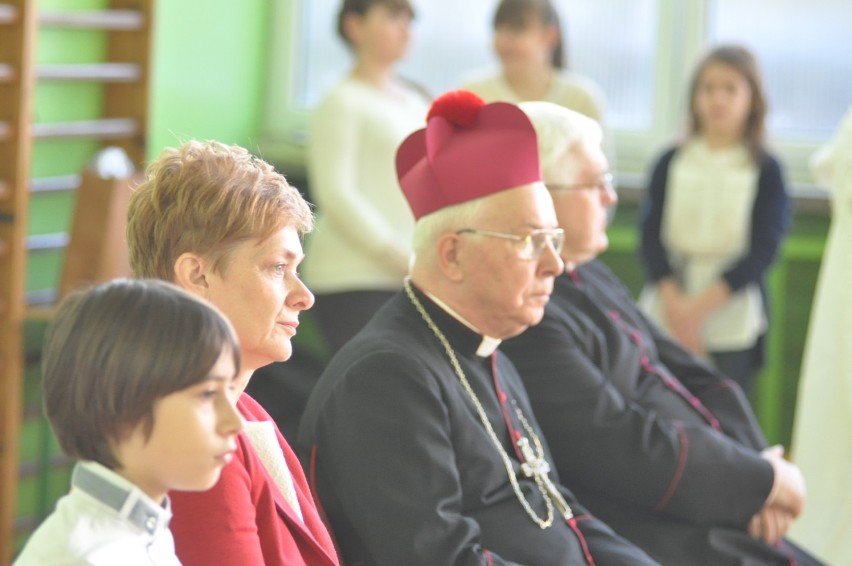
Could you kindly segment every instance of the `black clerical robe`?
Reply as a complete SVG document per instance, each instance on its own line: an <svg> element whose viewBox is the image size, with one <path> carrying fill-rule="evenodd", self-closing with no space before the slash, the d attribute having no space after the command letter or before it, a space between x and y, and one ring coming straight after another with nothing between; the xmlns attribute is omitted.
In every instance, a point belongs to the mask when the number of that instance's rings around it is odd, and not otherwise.
<svg viewBox="0 0 852 566"><path fill-rule="evenodd" d="M791 555L802 564L810 558L786 543L772 547L752 538L744 531L749 519L763 507L773 483L772 466L759 455L767 445L740 387L676 343L640 312L626 289L608 268L596 259L559 278L542 323L500 346L521 374L537 417L549 443L561 478L590 510L665 565L790 564Z"/></svg>
<svg viewBox="0 0 852 566"><path fill-rule="evenodd" d="M655 564L647 556L581 507L567 489L559 488L575 514L569 522L556 515L552 525L542 530L527 514L511 486L506 466L452 367L447 353L402 291L375 315L369 324L332 359L312 393L299 429L299 444L310 469L313 486L331 526L346 564L417 565L490 565L519 564L546 566L628 564ZM451 344L460 364L509 459L509 464L532 510L541 518L547 516L543 498L535 483L520 471L519 456L509 436L531 436L515 412L520 410L537 436L541 435L517 372L501 352L484 358L475 353L482 339L419 292L417 296ZM546 460L552 463L543 439ZM554 470L550 476L559 483Z"/></svg>

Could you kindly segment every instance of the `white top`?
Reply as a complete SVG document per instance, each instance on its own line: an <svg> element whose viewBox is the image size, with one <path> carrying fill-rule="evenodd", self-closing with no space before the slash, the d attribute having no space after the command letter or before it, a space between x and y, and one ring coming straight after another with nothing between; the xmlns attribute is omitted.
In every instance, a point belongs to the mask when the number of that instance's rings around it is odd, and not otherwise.
<svg viewBox="0 0 852 566"><path fill-rule="evenodd" d="M598 85L590 79L576 73L565 70L560 70L554 74L548 93L542 100L556 104L575 111L595 120L600 124L604 134L603 145L611 170L615 169L615 154L613 138L608 131L604 119L604 94ZM489 70L477 72L464 81L462 88L474 92L487 102L503 101L517 103L524 101L512 89L500 71Z"/></svg>
<svg viewBox="0 0 852 566"><path fill-rule="evenodd" d="M832 218L818 279L802 365L792 441L792 459L800 467L807 484L807 501L803 514L790 528L790 537L820 557L827 564L843 565L852 564L852 427L852 349L849 344L852 333L852 295L848 288L852 275L852 130L852 109L850 109L833 141L818 154L818 158L813 164L815 172L832 191Z"/></svg>
<svg viewBox="0 0 852 566"><path fill-rule="evenodd" d="M684 292L688 295L699 294L719 279L725 271L749 251L754 201L757 195L759 170L745 145L712 151L701 139L693 139L677 152L670 165L661 229L661 238L674 271L679 275ZM751 346L766 329L767 322L759 286L752 283L733 294L724 305L709 315L702 328L703 341L709 351L724 351L745 349ZM640 304L654 320L665 326L665 322L655 288L650 288L640 299Z"/></svg>
<svg viewBox="0 0 852 566"><path fill-rule="evenodd" d="M314 292L329 293L362 290L398 290L408 270L414 219L397 180L395 161L397 148L410 133L425 126L428 101L417 91L399 83L393 92L382 91L359 79L346 78L328 93L312 115L308 148L308 172L311 192L318 206L318 218L315 231L307 238L303 277Z"/></svg>
<svg viewBox="0 0 852 566"><path fill-rule="evenodd" d="M600 122L603 117L602 113L603 97L601 90L594 82L587 78L569 71L560 71L555 73L549 91L543 100L557 104L585 115ZM472 76L461 88L474 92L487 102L502 101L517 103L522 101L509 85L501 72L490 71L486 73Z"/></svg>
<svg viewBox="0 0 852 566"><path fill-rule="evenodd" d="M180 564L175 554L173 537L167 526L172 516L168 497L161 507L131 483L100 464L92 462L79 462L73 469L71 492L60 499L54 511L31 536L22 552L16 560L13 566L91 565L114 566L172 566Z"/></svg>
<svg viewBox="0 0 852 566"><path fill-rule="evenodd" d="M296 493L292 476L284 458L276 433L275 424L271 421L245 421L243 424L245 433L267 471L283 496L298 517L303 519L301 508Z"/></svg>

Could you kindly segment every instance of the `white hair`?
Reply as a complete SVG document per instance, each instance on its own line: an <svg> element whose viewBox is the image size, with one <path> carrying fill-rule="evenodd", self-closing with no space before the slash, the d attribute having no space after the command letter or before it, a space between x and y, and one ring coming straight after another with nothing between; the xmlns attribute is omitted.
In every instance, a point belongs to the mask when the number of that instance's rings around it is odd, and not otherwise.
<svg viewBox="0 0 852 566"><path fill-rule="evenodd" d="M517 104L530 120L537 134L539 156L544 180L552 179L560 174L556 169L559 160L576 146L585 146L591 148L600 148L603 136L601 127L596 121L581 114L554 103L542 101L530 101Z"/></svg>
<svg viewBox="0 0 852 566"><path fill-rule="evenodd" d="M435 244L443 234L460 230L464 228L470 228L478 220L481 213L484 198L478 198L473 200L443 208L422 217L415 223L413 235L413 248L414 256L412 263L432 258L435 254Z"/></svg>

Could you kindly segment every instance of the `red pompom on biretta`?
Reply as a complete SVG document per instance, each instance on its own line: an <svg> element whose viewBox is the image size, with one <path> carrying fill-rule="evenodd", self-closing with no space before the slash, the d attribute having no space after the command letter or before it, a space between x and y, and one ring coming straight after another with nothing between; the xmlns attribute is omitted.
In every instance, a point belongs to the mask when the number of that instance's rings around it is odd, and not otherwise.
<svg viewBox="0 0 852 566"><path fill-rule="evenodd" d="M446 93L434 101L427 116L427 127L413 133L403 141L397 152L396 160L397 174L402 189L416 219L443 208L490 195L500 191L540 181L541 175L535 130L525 113L517 105L504 102L486 104L474 93L459 90Z"/></svg>
<svg viewBox="0 0 852 566"><path fill-rule="evenodd" d="M479 96L472 92L464 90L456 90L445 93L433 101L426 118L427 123L434 117L443 117L451 123L457 126L464 127L469 127L473 126L481 108L487 104Z"/></svg>

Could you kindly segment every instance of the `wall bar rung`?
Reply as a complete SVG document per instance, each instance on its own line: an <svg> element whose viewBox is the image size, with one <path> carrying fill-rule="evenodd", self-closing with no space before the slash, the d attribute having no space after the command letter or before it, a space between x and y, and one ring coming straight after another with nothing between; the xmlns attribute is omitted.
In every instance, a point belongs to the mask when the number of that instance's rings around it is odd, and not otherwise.
<svg viewBox="0 0 852 566"><path fill-rule="evenodd" d="M63 81L90 81L113 82L131 82L139 80L142 75L139 65L119 63L101 63L99 64L74 64L52 65L40 65L36 67L36 77L40 80ZM2 75L2 69L0 69L0 78Z"/></svg>
<svg viewBox="0 0 852 566"><path fill-rule="evenodd" d="M33 136L37 139L78 138L86 138L109 139L130 137L138 133L139 129L135 120L122 118L108 119L68 122L38 123L32 126Z"/></svg>
<svg viewBox="0 0 852 566"><path fill-rule="evenodd" d="M39 16L39 22L42 26L49 27L75 28L109 30L140 30L144 24L144 17L140 12L129 10L103 10L101 11L75 11L53 12L42 12Z"/></svg>
<svg viewBox="0 0 852 566"><path fill-rule="evenodd" d="M81 179L81 175L65 175L61 176L57 176L34 178L30 179L29 186L30 193L50 193L76 190L80 186Z"/></svg>

